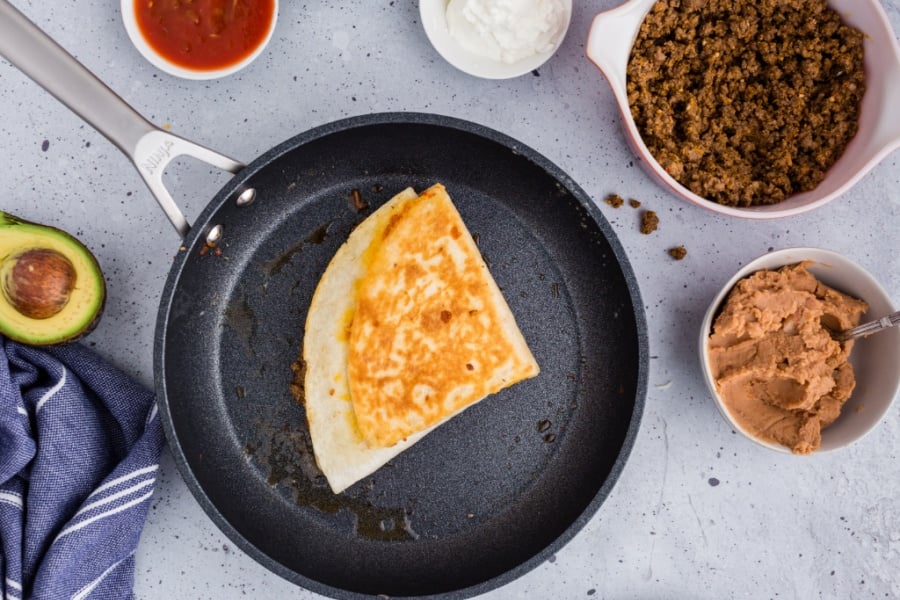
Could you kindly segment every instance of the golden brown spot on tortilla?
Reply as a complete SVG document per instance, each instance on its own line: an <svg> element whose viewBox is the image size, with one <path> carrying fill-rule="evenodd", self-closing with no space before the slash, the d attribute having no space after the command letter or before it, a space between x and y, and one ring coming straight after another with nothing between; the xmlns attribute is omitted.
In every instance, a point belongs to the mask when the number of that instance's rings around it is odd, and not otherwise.
<svg viewBox="0 0 900 600"><path fill-rule="evenodd" d="M428 273L420 265L416 264L409 264L404 266L405 271L404 275L408 281L414 281L423 277Z"/></svg>
<svg viewBox="0 0 900 600"><path fill-rule="evenodd" d="M393 230L396 225L402 218L402 213L398 214L395 214L391 216L388 223L385 227L382 233L382 239L387 238Z"/></svg>
<svg viewBox="0 0 900 600"><path fill-rule="evenodd" d="M341 324L340 328L337 333L339 341L348 341L350 338L350 334L354 313L353 309L347 309L344 313L340 322Z"/></svg>

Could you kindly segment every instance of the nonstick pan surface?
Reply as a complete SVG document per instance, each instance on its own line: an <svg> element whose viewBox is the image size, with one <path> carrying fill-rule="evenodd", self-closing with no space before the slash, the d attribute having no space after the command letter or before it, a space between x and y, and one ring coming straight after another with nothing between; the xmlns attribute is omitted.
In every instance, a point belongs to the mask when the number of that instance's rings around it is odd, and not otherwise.
<svg viewBox="0 0 900 600"><path fill-rule="evenodd" d="M619 476L636 435L645 397L648 359L646 327L635 278L614 233L592 201L568 176L539 154L508 137L478 125L441 116L401 113L348 119L307 132L276 147L240 172L209 205L177 254L161 302L155 348L156 386L166 432L181 473L206 512L238 546L279 575L308 589L337 598L430 596L467 597L493 589L527 572L561 548L596 512ZM421 190L436 182L444 183L473 235L542 369L539 376L493 395L442 426L373 475L335 496L316 468L302 405L291 394L292 366L300 352L307 309L320 276L353 227L402 188ZM233 198L248 185L259 191L255 203L239 208ZM225 230L217 249L204 249L206 233L216 224ZM353 192L369 207L359 211Z"/></svg>

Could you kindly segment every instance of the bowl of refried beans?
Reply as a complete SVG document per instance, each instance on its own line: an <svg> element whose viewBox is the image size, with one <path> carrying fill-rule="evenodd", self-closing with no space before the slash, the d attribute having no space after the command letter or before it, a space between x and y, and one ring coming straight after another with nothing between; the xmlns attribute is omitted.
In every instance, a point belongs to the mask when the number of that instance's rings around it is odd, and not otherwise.
<svg viewBox="0 0 900 600"><path fill-rule="evenodd" d="M771 219L795 215L822 206L847 191L900 143L900 47L879 0L633 0L594 17L585 52L607 78L622 114L626 137L642 163L666 188L693 203L723 214L758 219Z"/></svg>
<svg viewBox="0 0 900 600"><path fill-rule="evenodd" d="M709 306L700 328L699 347L701 371L716 405L731 427L760 445L781 452L803 455L834 450L855 443L882 421L900 390L900 329L893 328L854 340L841 341L837 333L890 314L896 309L882 286L860 265L833 251L815 248L789 248L768 253L746 264L724 285Z"/></svg>

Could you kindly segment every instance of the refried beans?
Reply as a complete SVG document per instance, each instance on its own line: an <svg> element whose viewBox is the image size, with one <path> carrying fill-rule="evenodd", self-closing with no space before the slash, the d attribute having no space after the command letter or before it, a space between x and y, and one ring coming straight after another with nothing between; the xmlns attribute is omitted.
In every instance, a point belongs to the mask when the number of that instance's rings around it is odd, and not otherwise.
<svg viewBox="0 0 900 600"><path fill-rule="evenodd" d="M836 342L830 333L855 327L868 308L866 303L830 288L817 280L807 269L810 263L804 262L774 270L759 271L739 281L729 295L721 312L715 320L708 344L708 358L716 389L727 410L744 431L759 439L786 446L798 454L808 454L820 448L822 430L836 419L855 386L853 367L848 361L854 341Z"/></svg>

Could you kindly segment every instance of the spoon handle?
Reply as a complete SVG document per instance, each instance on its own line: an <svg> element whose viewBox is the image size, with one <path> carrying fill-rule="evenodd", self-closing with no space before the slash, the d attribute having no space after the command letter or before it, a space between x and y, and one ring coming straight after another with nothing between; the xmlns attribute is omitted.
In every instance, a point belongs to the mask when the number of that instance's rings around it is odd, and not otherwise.
<svg viewBox="0 0 900 600"><path fill-rule="evenodd" d="M888 315L877 320L868 322L840 333L835 337L839 341L844 341L873 334L880 331L897 325L900 321L900 311L896 311Z"/></svg>

